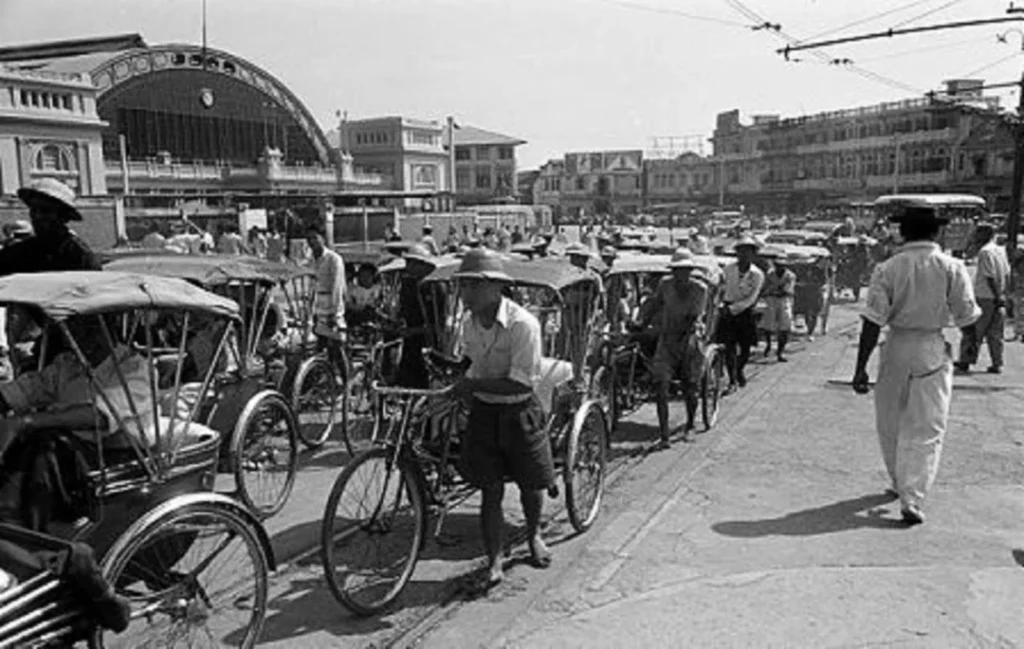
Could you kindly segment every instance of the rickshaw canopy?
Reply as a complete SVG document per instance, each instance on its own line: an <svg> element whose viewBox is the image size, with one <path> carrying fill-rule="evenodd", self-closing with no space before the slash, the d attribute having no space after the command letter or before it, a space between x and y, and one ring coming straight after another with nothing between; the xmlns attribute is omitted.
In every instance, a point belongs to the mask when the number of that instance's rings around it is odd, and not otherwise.
<svg viewBox="0 0 1024 649"><path fill-rule="evenodd" d="M529 286L552 289L558 291L573 285L583 283L596 283L600 280L597 274L580 269L570 264L565 258L542 258L530 261L506 258L503 262L505 272L513 279L513 283L520 286ZM424 279L424 283L451 281L461 264L451 263L437 268Z"/></svg>
<svg viewBox="0 0 1024 649"><path fill-rule="evenodd" d="M182 278L206 287L220 286L236 282L247 282L277 284L299 277L312 275L312 269L245 256L229 255L157 255L153 256L136 256L112 261L104 266L107 271Z"/></svg>
<svg viewBox="0 0 1024 649"><path fill-rule="evenodd" d="M984 208L986 204L985 200L978 196L967 194L898 194L878 197L874 203L875 207L888 206L923 205L937 207L975 207Z"/></svg>
<svg viewBox="0 0 1024 649"><path fill-rule="evenodd" d="M771 232L765 237L765 242L769 244L786 244L805 245L809 243L818 243L826 241L828 237L825 233L813 230L781 230L783 231Z"/></svg>
<svg viewBox="0 0 1024 649"><path fill-rule="evenodd" d="M233 301L206 291L182 279L124 272L102 271L67 271L47 273L18 274L0 278L0 304L19 304L37 308L54 320L64 320L72 316L104 313L139 308L151 308L199 311L223 317L238 318L240 313L238 305Z"/></svg>
<svg viewBox="0 0 1024 649"><path fill-rule="evenodd" d="M872 237L863 237L863 239L859 236L844 236L837 239L837 244L841 246L847 246L864 244L871 246L875 245L878 243L876 239Z"/></svg>

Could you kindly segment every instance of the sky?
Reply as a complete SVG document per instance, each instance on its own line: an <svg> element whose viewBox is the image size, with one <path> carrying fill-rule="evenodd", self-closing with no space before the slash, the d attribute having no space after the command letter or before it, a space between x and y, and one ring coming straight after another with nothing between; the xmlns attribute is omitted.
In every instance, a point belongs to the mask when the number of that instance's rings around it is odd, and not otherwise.
<svg viewBox="0 0 1024 649"><path fill-rule="evenodd" d="M337 125L336 110L348 111L350 118L395 115L444 121L445 117L528 141L518 152L519 169L533 168L566 152L634 149L667 155L667 140L654 152L652 137L684 136L707 145L717 113L739 108L745 121L757 113L793 116L910 98L941 87L944 79L971 76L993 82L1017 81L1024 64L1024 23L991 25L888 38L793 54L791 63L775 52L785 37L814 40L884 30L904 23L906 27L965 20L1007 17L1007 0L578 0L207 0L208 43L258 64L293 90L327 131ZM138 32L150 43L201 42L202 0L0 0L0 45ZM751 29L763 20L781 26L781 32ZM827 62L831 59L851 59L861 72ZM1007 105L1017 104L1016 91L1002 92Z"/></svg>

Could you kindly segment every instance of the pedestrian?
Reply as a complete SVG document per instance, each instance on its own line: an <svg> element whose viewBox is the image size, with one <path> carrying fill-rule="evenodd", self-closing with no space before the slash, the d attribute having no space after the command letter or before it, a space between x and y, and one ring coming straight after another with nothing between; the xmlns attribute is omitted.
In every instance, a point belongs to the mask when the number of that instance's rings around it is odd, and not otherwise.
<svg viewBox="0 0 1024 649"><path fill-rule="evenodd" d="M692 275L700 266L689 249L679 248L670 261L671 276L661 280L651 299L646 302L640 316L640 332L654 321L657 341L650 373L657 385L656 402L660 436L659 448L669 448L668 402L671 383L677 379L682 382L686 409L686 423L684 429L684 442L692 441L698 398L697 384L702 373L703 355L699 346L701 329L708 299L708 286Z"/></svg>
<svg viewBox="0 0 1024 649"><path fill-rule="evenodd" d="M514 245L523 243L524 239L524 235L521 228L520 224L515 224L512 231L511 236L511 244Z"/></svg>
<svg viewBox="0 0 1024 649"><path fill-rule="evenodd" d="M87 244L68 228L70 221L82 221L82 216L76 207L74 191L66 185L54 179L47 178L31 182L28 186L18 190L18 197L28 206L33 235L0 249L0 276L21 273L81 270L101 270L100 263Z"/></svg>
<svg viewBox="0 0 1024 649"><path fill-rule="evenodd" d="M555 479L550 440L545 429L544 413L534 389L541 371L541 327L537 318L501 293L511 282L499 256L489 250L477 249L467 253L454 276L458 282L462 300L468 311L462 322L462 352L471 362L465 378L455 385L455 395L471 404L466 433L462 440L462 466L468 481L482 491L481 526L488 566L481 587L488 590L503 579L502 557L504 517L502 507L506 474L518 485L524 515L531 563L537 568L547 568L551 563L551 553L541 536L540 525L545 491L554 487Z"/></svg>
<svg viewBox="0 0 1024 649"><path fill-rule="evenodd" d="M760 245L756 240L748 236L740 239L734 247L738 260L724 268L724 289L723 304L718 325L719 342L724 346L727 370L730 382L728 392L746 386L745 368L749 360L750 350L757 342L757 333L754 309L764 282L764 274L753 262Z"/></svg>
<svg viewBox="0 0 1024 649"><path fill-rule="evenodd" d="M950 346L941 333L951 323L963 329L981 316L967 270L963 263L944 253L936 242L940 228L948 219L931 206L909 206L894 216L904 243L894 256L875 269L867 296L852 387L859 395L869 392L869 379L866 368L883 327L889 326L888 338L882 348L875 393L876 425L884 461L892 487L890 493L900 499L902 518L910 525L924 522L923 502L935 478L947 424L952 394L953 371Z"/></svg>
<svg viewBox="0 0 1024 649"><path fill-rule="evenodd" d="M439 318L443 319L446 314L443 304L435 304L433 300L441 298L432 292L420 292L421 281L437 267L437 257L433 255L421 244L414 244L402 255L406 266L403 270L399 292L399 317L404 322L403 336L404 342L398 372L398 384L402 387L424 389L429 388L429 374L423 358L422 351L427 345L427 333L428 319L431 324L437 324L434 319Z"/></svg>
<svg viewBox="0 0 1024 649"><path fill-rule="evenodd" d="M995 228L989 224L979 224L975 230L975 246L979 246L973 287L976 299L981 311L981 319L963 330L960 349L959 360L955 365L957 373L969 373L971 365L977 362L982 344L987 342L991 363L986 372L993 374L1002 373L1005 329L1005 305L1010 273L1010 267L1005 250L995 242Z"/></svg>
<svg viewBox="0 0 1024 649"><path fill-rule="evenodd" d="M433 227L430 223L423 224L422 233L423 233L419 243L424 246L431 255L436 256L440 255L440 251L437 243L433 235Z"/></svg>
<svg viewBox="0 0 1024 649"><path fill-rule="evenodd" d="M616 248L609 245L601 249L601 259L605 266L610 270L618 256Z"/></svg>
<svg viewBox="0 0 1024 649"><path fill-rule="evenodd" d="M581 243L573 243L567 247L565 253L572 265L582 270L590 270L591 250Z"/></svg>
<svg viewBox="0 0 1024 649"><path fill-rule="evenodd" d="M375 317L380 299L380 286L377 282L377 269L371 264L365 263L360 265L354 281L347 287L346 296L346 317L349 327L356 327L372 321Z"/></svg>
<svg viewBox="0 0 1024 649"><path fill-rule="evenodd" d="M315 326L314 333L317 339L317 350L327 349L330 359L336 370L344 371L345 367L341 353L345 323L345 293L346 283L344 262L340 255L327 247L324 230L320 226L312 225L307 229L306 240L313 257L316 289L313 308Z"/></svg>
<svg viewBox="0 0 1024 649"><path fill-rule="evenodd" d="M269 236L267 240L267 256L268 260L276 262L283 262L285 259L285 241L278 230L275 228L270 230Z"/></svg>
<svg viewBox="0 0 1024 649"><path fill-rule="evenodd" d="M246 247L243 239L239 233L237 226L231 225L225 225L222 229L222 233L217 243L217 252L228 255L239 255L245 253Z"/></svg>
<svg viewBox="0 0 1024 649"><path fill-rule="evenodd" d="M788 267L786 253L779 251L761 255L771 260L772 266L766 274L763 293L767 306L760 325L764 333L765 345L764 353L767 357L771 353L773 333L777 337L776 359L780 362L788 362L784 354L789 338L792 326L796 279L795 274Z"/></svg>
<svg viewBox="0 0 1024 649"><path fill-rule="evenodd" d="M248 251L254 256L261 259L265 259L268 251L268 243L266 238L260 228L253 226L249 232Z"/></svg>

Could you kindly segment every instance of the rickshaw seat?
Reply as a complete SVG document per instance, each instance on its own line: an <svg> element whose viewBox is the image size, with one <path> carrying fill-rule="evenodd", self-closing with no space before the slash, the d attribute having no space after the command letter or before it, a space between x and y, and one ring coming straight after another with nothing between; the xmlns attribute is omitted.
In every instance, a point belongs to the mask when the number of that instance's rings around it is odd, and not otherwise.
<svg viewBox="0 0 1024 649"><path fill-rule="evenodd" d="M570 362L553 358L543 357L541 361L540 375L535 388L535 392L542 406L545 416L549 416L553 408L553 398L558 388L572 381L574 377L574 371L573 366Z"/></svg>

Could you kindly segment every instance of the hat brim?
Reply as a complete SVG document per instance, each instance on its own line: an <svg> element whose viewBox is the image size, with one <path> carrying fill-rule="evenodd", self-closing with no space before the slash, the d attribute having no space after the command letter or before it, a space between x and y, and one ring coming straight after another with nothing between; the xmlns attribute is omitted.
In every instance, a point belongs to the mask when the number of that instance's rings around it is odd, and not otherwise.
<svg viewBox="0 0 1024 649"><path fill-rule="evenodd" d="M30 206L34 203L38 204L40 203L47 204L58 207L68 221L82 221L83 217L76 208L53 196L35 189L26 187L18 190L17 195L21 201Z"/></svg>
<svg viewBox="0 0 1024 649"><path fill-rule="evenodd" d="M463 272L456 272L451 276L455 279L476 279L510 283L514 280L504 272L494 271L465 271Z"/></svg>

